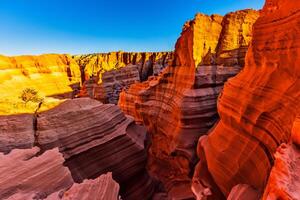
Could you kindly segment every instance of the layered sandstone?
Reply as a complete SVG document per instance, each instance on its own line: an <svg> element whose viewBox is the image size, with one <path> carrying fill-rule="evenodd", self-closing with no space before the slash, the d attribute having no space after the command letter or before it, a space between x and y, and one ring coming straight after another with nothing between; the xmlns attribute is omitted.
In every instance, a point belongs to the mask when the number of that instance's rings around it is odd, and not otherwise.
<svg viewBox="0 0 300 200"><path fill-rule="evenodd" d="M46 152L40 156L36 156L39 152L39 148L35 147L35 148L23 150L16 149L7 155L0 154L0 199L42 199L53 193L69 188L73 183L72 177L67 167L63 166L64 160L63 156L59 152L57 148Z"/></svg>
<svg viewBox="0 0 300 200"><path fill-rule="evenodd" d="M269 173L274 162L274 154L277 148L281 143L289 141L293 122L300 110L300 78L299 80L300 70L299 66L300 60L300 33L300 2L296 1L280 0L267 0L260 17L254 25L253 38L246 59L246 64L243 70L235 77L226 83L218 102L218 111L221 120L216 127L209 135L204 145L205 156L208 169L214 180L226 197L234 186L242 183L247 184L261 192L265 187Z"/></svg>
<svg viewBox="0 0 300 200"><path fill-rule="evenodd" d="M262 199L265 200L280 199L289 200L293 200L300 199L300 193L299 189L300 187L300 148L295 146L294 144L282 144L277 150L275 154L275 163L270 174L266 188Z"/></svg>
<svg viewBox="0 0 300 200"><path fill-rule="evenodd" d="M118 194L119 192L119 185L112 179L112 175L111 173L107 173L107 174L102 175L97 178L93 180L84 180L81 184L75 183L70 189L65 192L64 193L61 199L64 200L81 200L79 199L86 200L118 200L119 198ZM58 193L58 198L56 199L60 199ZM54 199L56 195L53 195ZM52 197L47 198L50 200L51 198Z"/></svg>
<svg viewBox="0 0 300 200"><path fill-rule="evenodd" d="M103 104L95 100L83 98L66 101L53 109L40 113L37 119L36 144L44 151L58 146L66 161L64 163L71 171L73 179L77 182L81 182L85 179L96 178L102 174L111 171L115 180L120 183L122 199L149 199L152 195L154 191L154 183L145 170L147 156L146 151L146 129L134 123L133 118L124 115L116 105L108 104Z"/></svg>
<svg viewBox="0 0 300 200"><path fill-rule="evenodd" d="M78 65L69 55L45 54L46 55L34 56L22 56L10 57L0 56L0 98L1 96L0 105L1 105L0 112L1 113L7 114L19 112L33 112L35 108L30 108L30 105L24 106L19 98L22 92L26 88L32 88L38 91L41 97L71 97L73 89L72 86L80 81L81 74ZM52 98L45 98L43 108L49 108L56 104Z"/></svg>
<svg viewBox="0 0 300 200"><path fill-rule="evenodd" d="M20 114L18 115L0 116L0 152L8 153L9 152L13 149L25 149L33 147L34 141L34 124L33 115L31 114Z"/></svg>
<svg viewBox="0 0 300 200"><path fill-rule="evenodd" d="M158 74L161 70L167 66L169 61L172 59L173 53L171 52L153 52L145 53L123 52L115 52L94 54L82 55L73 56L74 60L78 63L82 72L82 82L83 82L93 76L97 76L101 81L101 74L107 71L119 69L126 66L130 64L137 65L139 72L141 81L147 80L148 76Z"/></svg>
<svg viewBox="0 0 300 200"><path fill-rule="evenodd" d="M120 94L119 105L125 113L134 116L136 122L145 124L152 138L152 144L149 151L150 157L148 161L148 168L153 175L163 182L166 189L173 198L191 198L190 182L191 180L189 176L196 161L196 157L195 150L198 138L209 130L218 118L216 107L217 98L226 80L238 73L243 66L243 62L241 61L242 53L236 54L232 52L230 62L226 59L220 59L224 52L227 51L247 48L252 26L258 16L258 12L251 9L228 14L224 18L216 15L209 16L197 14L194 20L187 22L184 27L181 35L176 44L173 62L158 77L151 77L148 81L133 85L128 89ZM229 41L234 37L244 38L248 37L231 45ZM244 52L244 50L238 51L236 52ZM235 36L226 36L230 34Z"/></svg>
<svg viewBox="0 0 300 200"><path fill-rule="evenodd" d="M108 103L117 104L118 102L120 92L124 89L129 88L129 86L135 83L140 82L140 78L138 68L136 65L129 65L127 66L122 68L118 70L113 70L106 72L103 73L102 78L102 82L100 85L104 90L104 92L105 96L101 98L106 98L106 99Z"/></svg>
<svg viewBox="0 0 300 200"><path fill-rule="evenodd" d="M227 199L228 200L259 200L260 198L260 194L257 190L250 186L245 184L240 184L235 186L234 186L231 191Z"/></svg>

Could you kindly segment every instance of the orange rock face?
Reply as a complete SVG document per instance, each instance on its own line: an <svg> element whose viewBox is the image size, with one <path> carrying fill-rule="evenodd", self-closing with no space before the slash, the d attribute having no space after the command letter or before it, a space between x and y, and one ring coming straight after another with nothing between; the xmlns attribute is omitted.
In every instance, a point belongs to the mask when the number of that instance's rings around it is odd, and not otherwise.
<svg viewBox="0 0 300 200"><path fill-rule="evenodd" d="M181 36L177 41L172 64L164 70L160 76L151 78L146 82L132 85L129 89L120 94L119 105L125 113L133 116L137 122L146 125L152 137L152 145L149 151L150 157L148 161L148 168L154 176L163 182L166 189L173 198L189 198L193 197L190 187L191 180L189 176L196 160L195 150L197 141L200 136L206 133L217 120L216 103L217 97L225 81L230 77L235 75L243 66L239 60L242 53L238 54L230 54L230 62L226 62L218 58L226 51L233 50L239 52L239 48L247 48L249 38L245 39L235 43L230 47L232 38L225 34L239 35L242 39L250 31L254 22L258 16L258 12L251 10L245 10L229 14L228 16L223 17L215 15L209 16L200 14L196 15L195 19L186 23L183 29Z"/></svg>
<svg viewBox="0 0 300 200"><path fill-rule="evenodd" d="M173 55L172 52L134 53L126 52L113 52L109 53L91 54L85 55L81 55L73 56L74 60L78 63L82 72L82 82L89 79L92 76L96 76L100 78L101 81L102 74L107 71L118 69L126 66L130 64L137 65L140 74L140 78L142 81L147 80L148 75L156 74L163 68L167 66Z"/></svg>
<svg viewBox="0 0 300 200"><path fill-rule="evenodd" d="M296 115L300 113L300 78L299 56L300 50L300 1L276 0L267 0L260 17L254 25L253 38L250 48L247 54L245 68L235 77L226 83L218 102L218 111L221 119L216 128L210 133L204 146L205 155L209 172L226 197L233 187L238 184L242 183L250 185L260 191L262 191L267 181L268 176L274 161L274 154L277 148L281 143L289 141L292 127Z"/></svg>
<svg viewBox="0 0 300 200"><path fill-rule="evenodd" d="M265 200L273 200L277 199L292 200L300 199L300 149L293 144L282 144L277 150L275 154L275 163L273 167L262 199Z"/></svg>

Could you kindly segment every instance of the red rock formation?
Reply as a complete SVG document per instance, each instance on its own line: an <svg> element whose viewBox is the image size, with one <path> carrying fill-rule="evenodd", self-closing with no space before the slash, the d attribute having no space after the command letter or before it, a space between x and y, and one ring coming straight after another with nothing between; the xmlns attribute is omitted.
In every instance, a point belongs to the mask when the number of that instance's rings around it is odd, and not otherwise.
<svg viewBox="0 0 300 200"><path fill-rule="evenodd" d="M36 157L40 149L36 147L32 149L20 150L13 150L10 154L6 155L0 154L0 198L5 199L10 197L10 199L42 199L55 192L69 188L73 184L73 180L69 171L68 168L63 166L64 159L57 149L49 150L40 156Z"/></svg>
<svg viewBox="0 0 300 200"><path fill-rule="evenodd" d="M20 93L24 87L35 88L46 96L68 93L72 92L72 88L69 86L72 84L80 81L81 74L78 66L76 62L68 55L48 54L37 56L22 56L10 57L0 56L0 84L1 98L18 97Z"/></svg>
<svg viewBox="0 0 300 200"><path fill-rule="evenodd" d="M110 53L91 54L85 55L78 55L73 57L79 65L82 72L82 82L89 79L89 77L94 76L99 76L101 80L101 76L104 72L121 68L130 64L137 65L139 70L140 78L142 81L147 80L148 76L155 74L157 74L159 70L167 66L168 63L171 59L174 53L170 52L134 53L126 52L112 52Z"/></svg>
<svg viewBox="0 0 300 200"><path fill-rule="evenodd" d="M0 152L8 153L10 151L17 148L20 149L24 149L33 147L34 141L34 132L33 119L33 115L29 114L23 114L19 115L0 116Z"/></svg>
<svg viewBox="0 0 300 200"><path fill-rule="evenodd" d="M149 199L152 195L154 191L154 183L145 170L145 166L147 157L146 152L146 130L142 127L135 124L132 118L124 115L116 105L108 104L102 104L98 101L86 98L81 98L66 101L53 109L40 113L37 119L37 129L36 133L37 137L36 143L44 150L50 149L54 147L59 147L61 153L63 154L66 161L64 164L69 168L75 181L80 183L85 179L96 178L102 174L111 171L115 180L120 182L122 199Z"/></svg>
<svg viewBox="0 0 300 200"><path fill-rule="evenodd" d="M81 200L79 199L86 200L118 200L119 185L112 179L112 175L111 173L107 173L98 177L97 179L93 180L86 180L80 184L76 183L67 191L63 194L62 200Z"/></svg>
<svg viewBox="0 0 300 200"><path fill-rule="evenodd" d="M120 96L119 105L125 113L133 116L138 123L142 123L147 126L152 138L152 144L149 153L148 167L152 174L164 183L165 188L173 198L189 198L193 196L189 188L191 180L189 174L196 160L195 151L195 147L199 136L205 134L211 127L217 119L216 104L217 97L222 88L223 83L230 77L236 74L241 67L239 59L236 54L232 54L234 58L231 66L221 66L229 63L220 61L217 66L210 66L216 64L223 52L241 47L245 48L247 45L248 38L237 42L232 45L232 49L229 48L231 38L225 34L232 34L244 38L243 33L248 34L254 22L258 16L258 12L251 10L246 10L230 14L230 17L224 17L231 23L222 23L222 17L217 15L207 16L200 14L196 15L195 19L186 23L183 29L181 36L176 44L173 63L163 71L160 76L152 78L146 82L132 85L127 91L122 92ZM240 28L231 28L231 26L237 26Z"/></svg>
<svg viewBox="0 0 300 200"><path fill-rule="evenodd" d="M273 167L262 199L265 200L273 200L278 199L291 200L295 200L300 199L300 149L293 144L282 144L277 150L275 154L275 163Z"/></svg>
<svg viewBox="0 0 300 200"><path fill-rule="evenodd" d="M105 97L103 97L104 100L104 98L108 100L108 103L117 104L118 102L120 92L124 89L135 83L140 82L140 78L138 68L136 65L129 65L125 67L118 70L113 70L106 72L103 73L102 78L102 82L100 85L104 90Z"/></svg>
<svg viewBox="0 0 300 200"><path fill-rule="evenodd" d="M218 111L221 119L216 128L209 135L204 150L209 172L226 197L233 187L238 184L243 183L250 185L257 189L258 191L262 191L267 181L268 176L274 161L273 155L280 144L289 140L293 122L300 109L300 90L299 67L300 59L299 55L300 51L300 1L276 0L267 0L260 17L254 25L253 39L246 57L246 65L242 72L225 84L224 90L219 98L218 105Z"/></svg>
<svg viewBox="0 0 300 200"><path fill-rule="evenodd" d="M234 186L231 191L227 199L228 200L258 200L260 199L260 195L259 192L250 186L245 184L240 184L235 186Z"/></svg>

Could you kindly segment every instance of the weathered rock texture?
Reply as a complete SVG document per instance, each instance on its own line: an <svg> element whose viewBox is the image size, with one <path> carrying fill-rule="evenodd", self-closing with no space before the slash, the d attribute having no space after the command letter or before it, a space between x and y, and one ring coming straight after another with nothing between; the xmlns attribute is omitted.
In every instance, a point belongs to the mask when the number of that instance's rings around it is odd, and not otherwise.
<svg viewBox="0 0 300 200"><path fill-rule="evenodd" d="M100 84L100 88L101 86L104 90L104 91L105 96L101 98L105 99L107 99L108 103L117 104L118 102L120 92L124 89L129 88L129 86L135 83L140 82L140 78L138 68L136 65L129 65L125 67L118 70L113 70L106 72L103 73L102 80L102 84Z"/></svg>
<svg viewBox="0 0 300 200"><path fill-rule="evenodd" d="M112 174L111 173L107 173L98 177L97 179L93 180L85 180L80 184L76 183L67 191L66 191L61 199L64 200L114 200L118 200L119 186L112 178ZM59 196L58 199L60 199Z"/></svg>
<svg viewBox="0 0 300 200"><path fill-rule="evenodd" d="M0 56L0 90L1 98L7 98L18 97L24 88L34 88L44 95L47 96L70 93L72 92L72 88L69 86L75 83L80 82L81 73L79 68L76 62L68 55L48 54L37 56L22 56L10 57Z"/></svg>
<svg viewBox="0 0 300 200"><path fill-rule="evenodd" d="M231 191L227 199L228 200L259 200L260 198L260 193L252 187L248 185L244 184L240 184L235 186L234 186Z"/></svg>
<svg viewBox="0 0 300 200"><path fill-rule="evenodd" d="M271 200L276 199L293 200L300 199L300 149L293 144L282 144L277 150L275 154L275 163L273 167L263 196L263 200Z"/></svg>
<svg viewBox="0 0 300 200"><path fill-rule="evenodd" d="M31 172L36 174L40 169L46 172L46 168L50 168L56 159L51 156L52 149L58 147L65 160L61 161L64 165L68 167L75 182L79 183L87 179L95 179L101 175L111 171L114 178L121 185L121 194L123 199L150 199L156 187L153 180L146 171L147 149L148 144L145 128L135 124L132 117L126 116L122 113L118 106L110 104L103 104L95 100L87 98L81 98L79 99L67 100L58 106L48 111L42 112L36 115L18 115L1 117L2 121L0 150L6 153L15 148L30 148L37 145L41 150L38 154L42 154L39 158L43 158L42 156L50 154L46 160L49 164L39 163L45 167L45 169L37 167ZM24 166L28 163L28 167L35 167L34 163L29 162L19 163L16 161L16 165ZM19 175L22 179L27 180L29 175L24 172L24 176ZM17 183L10 179L12 186ZM38 183L39 183L38 179L33 179ZM13 166L7 165L13 169Z"/></svg>
<svg viewBox="0 0 300 200"><path fill-rule="evenodd" d="M300 25L300 1L276 0L267 0L260 17L254 25L253 39L246 57L246 64L243 70L235 77L226 83L218 102L218 112L220 116L220 121L214 130L210 133L204 146L205 156L208 168L214 180L226 197L234 186L241 183L248 184L261 192L266 184L269 173L274 162L274 154L277 148L281 143L289 141L291 134L292 125L296 115L300 113L300 78L300 64Z"/></svg>
<svg viewBox="0 0 300 200"><path fill-rule="evenodd" d="M69 188L73 184L73 180L68 168L63 166L64 160L63 156L59 153L58 149L49 150L40 156L36 158L39 148L35 147L35 148L23 150L13 150L10 154L6 155L0 154L0 198L5 199L10 197L10 199L33 199L34 197L37 199L42 199L55 192Z"/></svg>
<svg viewBox="0 0 300 200"><path fill-rule="evenodd" d="M154 191L154 183L145 170L147 156L146 151L146 129L134 123L133 118L125 116L116 105L108 104L102 104L95 100L83 98L66 101L53 109L39 114L37 121L36 142L44 151L58 146L66 161L64 164L69 168L75 181L80 183L85 179L96 178L102 174L111 171L115 180L121 185L121 194L124 199L149 199L152 195Z"/></svg>
<svg viewBox="0 0 300 200"><path fill-rule="evenodd" d="M251 34L252 25L258 16L258 12L251 9L228 14L224 18L216 15L208 16L200 14L196 15L195 19L186 23L182 33L176 44L173 63L164 70L160 76L151 78L146 82L132 85L129 89L120 94L119 105L125 113L133 116L137 122L146 125L149 132L152 138L152 144L149 151L150 157L148 161L148 167L152 174L164 183L164 185L170 196L177 198L189 198L193 196L190 189L190 179L189 174L191 173L196 160L195 150L198 138L207 132L216 121L218 117L216 110L216 103L219 92L221 91L224 83L228 78L235 75L243 66L242 58L248 45ZM235 41L231 44L232 38L239 38L239 41ZM230 54L223 54L230 51ZM233 36L226 36L230 34Z"/></svg>
<svg viewBox="0 0 300 200"><path fill-rule="evenodd" d="M9 152L13 149L25 149L30 148L33 146L34 142L34 124L33 126L34 119L32 114L22 114L18 115L0 116L0 152L8 153Z"/></svg>
<svg viewBox="0 0 300 200"><path fill-rule="evenodd" d="M79 65L82 72L82 82L89 79L92 76L96 76L101 78L101 74L107 71L118 69L126 66L130 64L137 65L139 72L141 81L147 80L148 76L158 74L163 68L167 66L169 61L172 59L173 53L171 52L150 52L148 53L112 52L110 53L91 54L85 55L78 55L73 57Z"/></svg>

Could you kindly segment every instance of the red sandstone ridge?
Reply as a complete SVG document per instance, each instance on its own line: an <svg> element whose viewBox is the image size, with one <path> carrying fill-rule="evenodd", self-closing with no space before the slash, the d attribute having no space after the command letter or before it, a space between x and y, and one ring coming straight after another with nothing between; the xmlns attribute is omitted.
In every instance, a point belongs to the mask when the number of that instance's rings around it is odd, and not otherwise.
<svg viewBox="0 0 300 200"><path fill-rule="evenodd" d="M299 69L300 59L299 55L300 51L300 1L291 0L267 0L260 17L254 25L253 38L247 55L245 68L235 77L226 83L218 102L218 111L221 120L216 127L209 135L206 142L197 148L204 148L205 156L207 163L208 169L214 180L226 197L234 186L242 183L247 184L262 192L267 182L268 176L274 161L274 154L277 148L281 143L288 142L290 138L293 122L300 110L300 67ZM280 158L275 163L275 168L278 162L282 163Z"/></svg>
<svg viewBox="0 0 300 200"><path fill-rule="evenodd" d="M195 19L186 23L184 27L181 35L176 44L173 63L157 77L150 78L147 82L132 85L129 89L120 94L119 105L125 113L133 116L138 123L144 124L147 128L152 138L152 143L149 153L148 168L153 176L162 181L171 198L180 199L193 197L190 187L191 179L189 175L191 173L196 160L196 154L195 150L197 141L200 136L206 133L216 121L218 117L216 110L216 101L225 81L239 72L243 65L243 58L245 54L245 50L240 49L247 49L251 33L252 25L258 16L258 12L251 9L228 14L224 18L217 15L208 16L200 14L196 15ZM226 59L222 59L225 52L232 52L227 54ZM232 42L233 38L238 38L239 40ZM233 36L226 36L229 34Z"/></svg>

